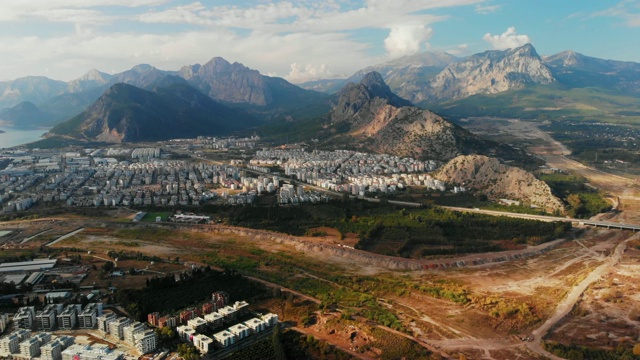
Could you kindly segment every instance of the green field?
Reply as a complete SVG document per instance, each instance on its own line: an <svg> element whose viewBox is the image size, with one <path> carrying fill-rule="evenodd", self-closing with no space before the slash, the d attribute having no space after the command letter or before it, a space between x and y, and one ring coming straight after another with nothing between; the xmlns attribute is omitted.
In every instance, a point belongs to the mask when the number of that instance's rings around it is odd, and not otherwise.
<svg viewBox="0 0 640 360"><path fill-rule="evenodd" d="M452 120L470 117L490 117L517 118L542 121L554 119L577 120L587 122L601 122L640 125L640 98L603 89L595 88L568 88L558 85L548 85L544 86L532 86L522 89L490 95L475 95L464 99L432 105L426 104L420 104Z"/></svg>
<svg viewBox="0 0 640 360"><path fill-rule="evenodd" d="M159 217L161 218L161 221L167 221L167 219L171 216L171 212L149 212L142 218L141 222L156 222L156 218Z"/></svg>
<svg viewBox="0 0 640 360"><path fill-rule="evenodd" d="M337 229L342 234L355 233L360 240L356 246L361 249L385 255L419 258L443 255L452 255L505 250L505 244L537 244L554 239L562 234L567 230L564 225L503 217L495 217L486 215L455 212L436 207L416 208L404 208L387 204L378 204L362 201L338 202L328 204L306 205L291 207L261 207L253 206L228 208L220 207L216 215L232 225L277 231L295 235L308 235L310 229L326 226Z"/></svg>

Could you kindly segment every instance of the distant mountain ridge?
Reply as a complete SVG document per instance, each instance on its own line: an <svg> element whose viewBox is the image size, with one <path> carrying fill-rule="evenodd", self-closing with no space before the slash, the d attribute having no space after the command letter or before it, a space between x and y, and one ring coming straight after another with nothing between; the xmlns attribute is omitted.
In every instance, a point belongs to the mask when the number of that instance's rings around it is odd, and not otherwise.
<svg viewBox="0 0 640 360"><path fill-rule="evenodd" d="M112 75L106 74L94 69L81 77L69 82L56 81L43 77L28 77L0 83L0 112L4 108L11 108L24 101L28 101L34 104L43 116L35 119L26 113L21 115L18 110L4 112L9 115L5 120L12 121L16 125L45 125L71 117L79 113L96 100L111 86L118 83L126 83L149 91L155 87L176 84L189 84L218 102L254 108L254 114L264 118L279 116L297 116L305 106L324 105L328 111L327 96L317 92L303 89L289 83L284 79L265 76L236 62L232 64L221 58L216 57L204 65L183 66L179 71L169 71L161 70L147 64L136 65L131 69ZM26 118L30 118L28 122L21 121Z"/></svg>
<svg viewBox="0 0 640 360"><path fill-rule="evenodd" d="M185 138L203 135L207 136L228 135L233 131L257 125L257 120L241 110L231 109L215 101L188 85L177 83L155 88L151 91L122 83L113 85L94 103L81 114L53 128L47 135L52 136L65 136L83 140L116 143L125 142L165 140L175 138Z"/></svg>
<svg viewBox="0 0 640 360"><path fill-rule="evenodd" d="M550 69L559 82L572 87L608 87L623 91L635 93L640 93L640 63L608 60L591 57L572 51L565 51L554 55L543 57L543 61Z"/></svg>
<svg viewBox="0 0 640 360"><path fill-rule="evenodd" d="M347 79L318 80L302 84L303 87L334 94L348 82L356 83L368 72L377 71L394 92L416 104L426 107L475 95L490 95L532 86L557 84L571 88L583 88L592 87L616 90L631 95L640 94L640 63L598 59L580 54L573 51L567 51L549 56L539 56L532 44L526 44L520 47L506 50L492 50L462 58L458 58L445 53L426 52L367 67L358 71Z"/></svg>
<svg viewBox="0 0 640 360"><path fill-rule="evenodd" d="M416 98L413 93L420 90L423 85L447 66L461 59L447 53L435 52L425 52L422 53L404 57L380 64L366 67L358 71L347 79L318 80L300 84L301 87L327 93L334 93L338 91L349 82L356 83L360 82L365 75L371 72L376 72L381 74L387 84L400 96L414 102Z"/></svg>
<svg viewBox="0 0 640 360"><path fill-rule="evenodd" d="M363 69L347 79L322 80L302 85L308 88L336 93L349 82L358 84L371 69L380 74L393 93L423 108L446 109L447 103L473 97L515 92L537 86L551 87L560 91L564 88L593 88L616 91L625 95L637 97L640 93L640 63L598 59L569 51L541 58L532 45L527 44L518 48L500 51L492 50L462 58L458 58L449 54L429 52L405 57ZM265 76L239 63L231 63L219 57L215 57L203 65L187 65L176 71L165 71L146 64L136 65L132 69L112 75L93 70L73 81L66 82L35 76L0 82L0 116L14 126L50 126L79 114L95 101L111 86L117 83L126 83L146 90L174 84L189 84L214 100L232 107L243 108L264 121L289 122L299 119L309 119L322 115L331 109L328 95L298 87L280 78ZM542 98L534 109L559 108L553 100ZM34 106L17 105L28 102Z"/></svg>

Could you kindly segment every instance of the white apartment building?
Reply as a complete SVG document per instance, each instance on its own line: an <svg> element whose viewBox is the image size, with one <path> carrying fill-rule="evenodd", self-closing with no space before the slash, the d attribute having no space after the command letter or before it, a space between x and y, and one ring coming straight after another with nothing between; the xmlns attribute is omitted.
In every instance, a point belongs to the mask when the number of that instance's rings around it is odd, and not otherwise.
<svg viewBox="0 0 640 360"><path fill-rule="evenodd" d="M132 320L128 318L124 317L121 317L117 319L116 320L109 323L109 333L114 337L122 340L124 337L124 328L128 325L132 323Z"/></svg>
<svg viewBox="0 0 640 360"><path fill-rule="evenodd" d="M230 332L226 330L224 330L215 334L214 335L214 340L222 347L227 347L235 343L235 335Z"/></svg>
<svg viewBox="0 0 640 360"><path fill-rule="evenodd" d="M97 319L98 325L98 329L104 333L108 334L110 330L109 329L109 324L117 319L117 316L113 313L109 312L111 313L106 313L101 316L100 315Z"/></svg>
<svg viewBox="0 0 640 360"><path fill-rule="evenodd" d="M134 334L134 343L138 351L142 354L149 353L156 350L157 344L157 337L154 331L149 329L142 332L138 332Z"/></svg>
<svg viewBox="0 0 640 360"><path fill-rule="evenodd" d="M213 339L207 336L200 334L193 336L193 341L194 345L200 352L203 355L207 354L211 349L212 351L214 347L214 343L215 343Z"/></svg>
<svg viewBox="0 0 640 360"><path fill-rule="evenodd" d="M75 328L77 321L77 315L78 307L75 305L67 305L61 313L57 315L56 320L57 318L57 325L59 329L69 330Z"/></svg>
<svg viewBox="0 0 640 360"><path fill-rule="evenodd" d="M250 335L250 331L248 327L241 323L235 325L228 328L228 331L235 335L237 339L237 340L241 340L246 337Z"/></svg>
<svg viewBox="0 0 640 360"><path fill-rule="evenodd" d="M128 343L132 345L136 344L135 343L134 335L139 332L143 332L147 329L146 325L143 324L137 321L136 321L124 327L123 332L123 340Z"/></svg>

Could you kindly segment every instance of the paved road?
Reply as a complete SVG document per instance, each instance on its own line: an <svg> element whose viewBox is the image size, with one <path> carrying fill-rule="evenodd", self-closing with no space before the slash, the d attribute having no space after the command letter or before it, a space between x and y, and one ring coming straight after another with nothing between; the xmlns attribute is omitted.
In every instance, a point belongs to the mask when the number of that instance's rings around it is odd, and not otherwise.
<svg viewBox="0 0 640 360"><path fill-rule="evenodd" d="M640 225L636 224L621 223L586 219L579 219L562 217L539 215L525 214L488 210L476 209L443 206L443 208L455 211L479 213L497 216L505 216L509 217L553 222L557 221L564 222L580 223L581 224L599 227L636 231L640 231Z"/></svg>

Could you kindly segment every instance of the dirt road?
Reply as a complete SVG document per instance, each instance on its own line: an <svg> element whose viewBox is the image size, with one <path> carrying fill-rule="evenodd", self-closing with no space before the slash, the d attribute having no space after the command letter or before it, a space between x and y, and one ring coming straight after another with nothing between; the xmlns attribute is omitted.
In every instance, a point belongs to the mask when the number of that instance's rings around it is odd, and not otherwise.
<svg viewBox="0 0 640 360"><path fill-rule="evenodd" d="M542 340L553 326L554 326L568 314L579 300L585 290L593 283L602 278L602 276L611 270L621 259L627 244L630 240L637 239L640 234L637 234L630 237L626 240L617 245L612 255L608 258L606 262L599 266L569 292L566 298L557 306L553 315L543 324L532 332L532 341L525 344L528 348L534 352L551 359L562 359L546 351L542 345Z"/></svg>

